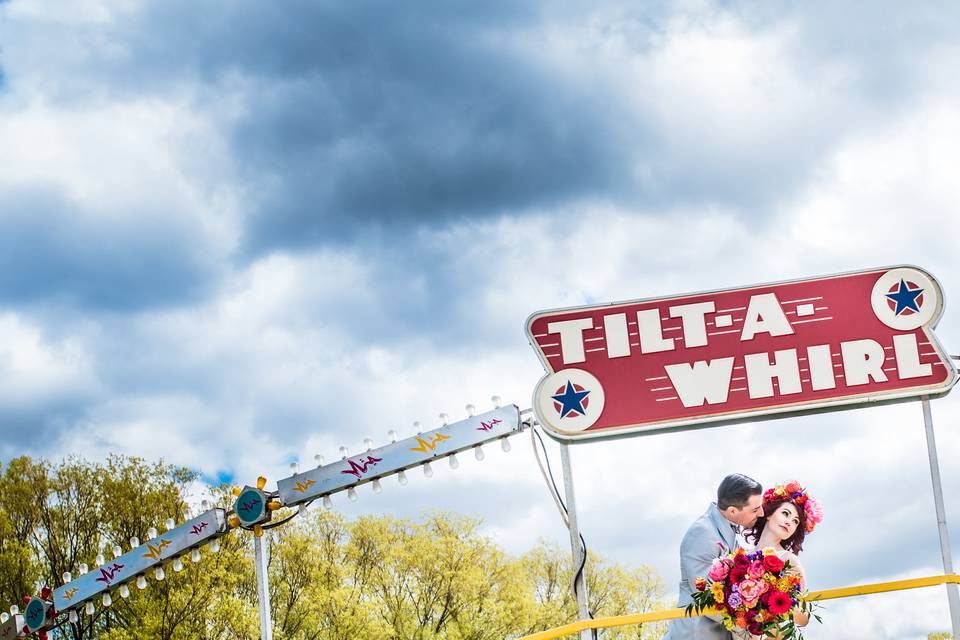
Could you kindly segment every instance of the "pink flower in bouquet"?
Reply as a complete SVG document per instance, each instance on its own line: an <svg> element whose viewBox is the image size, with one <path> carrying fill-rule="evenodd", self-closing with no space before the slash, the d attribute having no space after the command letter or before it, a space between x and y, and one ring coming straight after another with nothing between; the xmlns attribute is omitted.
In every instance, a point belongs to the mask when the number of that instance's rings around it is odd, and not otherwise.
<svg viewBox="0 0 960 640"><path fill-rule="evenodd" d="M766 572L764 565L764 563L758 560L754 560L749 566L747 570L747 574L750 578L757 579L761 578Z"/></svg>
<svg viewBox="0 0 960 640"><path fill-rule="evenodd" d="M761 580L754 580L749 578L742 581L739 585L739 592L748 608L753 608L760 597L768 588L767 583Z"/></svg>
<svg viewBox="0 0 960 640"><path fill-rule="evenodd" d="M729 567L722 559L718 558L713 560L712 566L708 573L709 578L714 581L719 581L724 579L729 572Z"/></svg>

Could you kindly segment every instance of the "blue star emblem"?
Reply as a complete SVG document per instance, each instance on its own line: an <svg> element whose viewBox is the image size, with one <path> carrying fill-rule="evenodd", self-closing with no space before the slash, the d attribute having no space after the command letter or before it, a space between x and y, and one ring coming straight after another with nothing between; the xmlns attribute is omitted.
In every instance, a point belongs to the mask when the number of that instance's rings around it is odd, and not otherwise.
<svg viewBox="0 0 960 640"><path fill-rule="evenodd" d="M887 298L895 303L895 315L899 316L908 309L918 313L920 310L916 299L922 294L924 290L918 287L914 289L910 289L904 279L901 278L897 292L885 294Z"/></svg>
<svg viewBox="0 0 960 640"><path fill-rule="evenodd" d="M560 414L561 418L570 417L571 412L575 415L585 415L585 410L583 403L591 391L576 391L572 383L568 379L563 393L551 396L553 400L561 404Z"/></svg>

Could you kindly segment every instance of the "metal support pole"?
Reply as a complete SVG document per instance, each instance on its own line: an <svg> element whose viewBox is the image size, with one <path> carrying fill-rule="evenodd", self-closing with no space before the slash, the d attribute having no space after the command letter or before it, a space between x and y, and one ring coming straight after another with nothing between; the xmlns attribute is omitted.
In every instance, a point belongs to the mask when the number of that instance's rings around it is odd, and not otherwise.
<svg viewBox="0 0 960 640"><path fill-rule="evenodd" d="M254 537L256 572L261 640L272 640L272 626L268 574L269 552L269 544L266 536Z"/></svg>
<svg viewBox="0 0 960 640"><path fill-rule="evenodd" d="M562 443L560 447L565 499L568 512L569 530L573 559L573 570L575 576L577 570L585 560L578 527L572 470L568 445ZM587 589L585 577L587 567L584 563L584 569L574 583L577 597L578 611L578 620L589 620ZM581 640L590 640L592 636L591 630L584 630L580 632Z"/></svg>
<svg viewBox="0 0 960 640"><path fill-rule="evenodd" d="M943 565L946 574L954 573L953 569L950 544L945 512L941 482L941 477L932 420L932 416L928 397L924 396L921 400L922 404L935 505ZM951 621L953 637L960 639L960 596L957 584L946 584Z"/></svg>

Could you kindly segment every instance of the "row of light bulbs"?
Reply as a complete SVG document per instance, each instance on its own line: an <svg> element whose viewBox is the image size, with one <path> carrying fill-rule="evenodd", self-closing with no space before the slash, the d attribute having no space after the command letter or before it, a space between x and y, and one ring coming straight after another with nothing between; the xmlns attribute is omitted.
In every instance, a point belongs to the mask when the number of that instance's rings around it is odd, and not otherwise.
<svg viewBox="0 0 960 640"><path fill-rule="evenodd" d="M477 461L482 461L486 458L481 445L475 445L474 450L474 456ZM459 461L455 452L447 457L451 469L459 469ZM422 465L423 472L426 477L432 477L434 472L429 460ZM354 487L350 487L347 492L348 500L356 502L359 496ZM374 479L371 483L373 492L379 494L383 490L379 479ZM397 475L399 484L406 485L408 481L405 471L401 470ZM504 452L511 452L511 445L505 436L501 441L501 447ZM322 500L323 506L331 509L333 505L330 495L325 495ZM339 446L341 460L346 460L349 454L347 446ZM318 468L324 465L325 457L317 453L314 458ZM363 442L366 451L373 449L374 441L366 437ZM443 427L448 424L449 416L445 412L438 415ZM475 405L467 404L465 408L469 418L475 414ZM398 435L396 431L392 429L387 432L392 443L396 443ZM299 474L299 462L291 462L289 467L294 474ZM496 409L500 407L501 397L495 395L490 398ZM416 420L413 424L417 434L422 434L422 424Z"/></svg>
<svg viewBox="0 0 960 640"><path fill-rule="evenodd" d="M366 451L370 451L373 447L374 443L373 439L368 437L363 439L363 445ZM387 434L390 439L391 444L397 442L398 436L398 430L390 429ZM472 404L468 404L464 407L469 417L476 416L476 407ZM322 454L317 454L313 457L317 467L323 466L325 462L325 458ZM341 456L341 460L345 460L349 455L348 447L344 446L339 446L339 452ZM445 413L440 413L438 417L442 423L441 426L446 426L449 422L449 415ZM417 435L423 433L422 423L414 420L413 425ZM501 397L497 395L493 395L490 400L495 404L495 409L500 407ZM290 466L295 473L299 473L299 463L293 462ZM483 460L483 452L476 454L477 460ZM509 451L509 444L504 448Z"/></svg>
<svg viewBox="0 0 960 640"><path fill-rule="evenodd" d="M158 581L162 581L167 577L162 564L153 568L154 578ZM200 548L193 548L190 553L190 559L192 563L199 563L202 558ZM172 563L172 567L175 572L180 572L185 568L181 557L175 557ZM148 585L145 575L141 574L136 579L135 583L138 589L142 590L146 589ZM108 607L112 605L113 600L109 591L103 593L101 600L103 606ZM129 597L131 591L125 582L118 589L119 595L125 599ZM221 548L219 540L215 538L208 545L211 552L218 553ZM84 612L88 615L93 615L95 611L95 606L92 600L85 603ZM130 550L133 550L141 546L140 540L136 535L129 539ZM154 526L147 530L147 541L152 540L158 537L158 531ZM176 524L173 518L168 518L163 525L168 532L175 528ZM79 618L76 609L69 610L68 618L70 622L77 622ZM114 545L112 550L114 559L120 557L124 550L118 545ZM85 563L80 563L78 567L79 575L87 574L89 566ZM64 572L62 576L63 581L66 585L74 579L70 572ZM95 561L98 566L106 563L102 552L96 556ZM209 509L209 503L204 499L201 504L203 512ZM11 614L20 613L18 608L15 604L11 609Z"/></svg>
<svg viewBox="0 0 960 640"><path fill-rule="evenodd" d="M154 577L158 582L165 580L166 572L161 564L153 568ZM135 583L138 589L143 590L147 588L148 584L146 576L142 574L136 577ZM199 548L193 548L190 553L190 561L198 564L202 558ZM172 567L175 572L180 572L185 568L181 557L176 557L172 563ZM102 605L108 607L112 605L113 600L110 592L104 592L101 598ZM126 583L117 588L119 595L123 598L129 598L130 590ZM93 615L95 611L95 606L92 600L85 603L84 612L88 615ZM219 540L215 539L209 545L210 551L216 553L220 551ZM78 622L78 612L74 609L69 611L68 617L70 622ZM64 580L68 582L73 577L68 573L64 573ZM81 573L85 573L85 565L80 565Z"/></svg>

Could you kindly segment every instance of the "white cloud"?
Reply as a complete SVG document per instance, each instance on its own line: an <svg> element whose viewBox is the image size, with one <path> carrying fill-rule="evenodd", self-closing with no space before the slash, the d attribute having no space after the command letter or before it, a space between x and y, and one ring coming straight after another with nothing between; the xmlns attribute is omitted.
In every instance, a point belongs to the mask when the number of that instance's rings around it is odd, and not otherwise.
<svg viewBox="0 0 960 640"><path fill-rule="evenodd" d="M0 405L5 409L37 409L80 394L94 392L98 386L95 370L84 344L71 338L52 340L43 334L40 328L11 313L0 314L0 379L4 380L0 388Z"/></svg>
<svg viewBox="0 0 960 640"><path fill-rule="evenodd" d="M0 103L0 139L17 154L0 154L0 191L29 185L61 190L84 215L84 224L109 231L114 226L128 227L132 221L149 226L189 226L193 241L206 252L225 257L234 247L238 239L237 200L240 191L224 187L217 179L231 164L216 131L183 100L165 102L149 99L127 102L82 103L69 107L55 106L38 97L25 103Z"/></svg>

